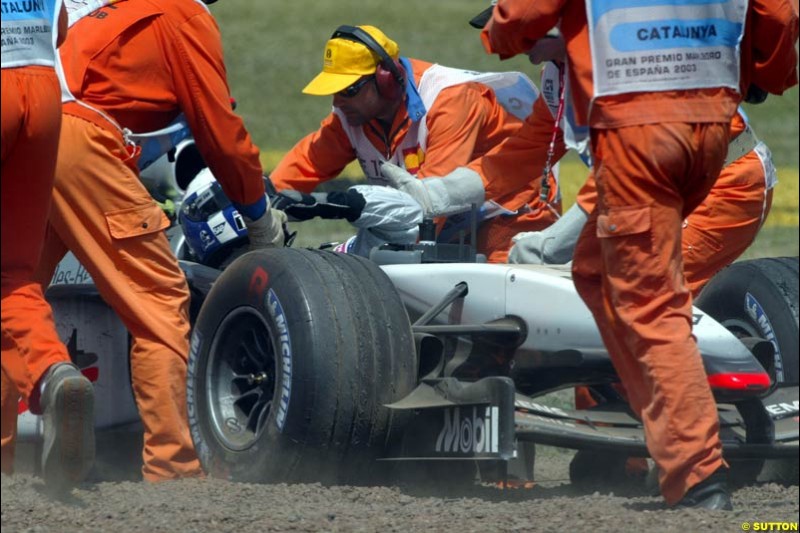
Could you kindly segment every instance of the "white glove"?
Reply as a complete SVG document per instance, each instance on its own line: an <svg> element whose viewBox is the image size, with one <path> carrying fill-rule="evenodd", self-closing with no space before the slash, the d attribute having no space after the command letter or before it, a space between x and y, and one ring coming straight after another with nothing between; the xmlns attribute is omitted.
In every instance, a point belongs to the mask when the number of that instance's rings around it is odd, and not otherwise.
<svg viewBox="0 0 800 533"><path fill-rule="evenodd" d="M283 246L285 237L284 230L284 225L287 221L287 217L284 212L276 209L268 208L262 216L256 220L252 220L247 217L243 217L248 231L248 235L250 242L250 250L253 250Z"/></svg>
<svg viewBox="0 0 800 533"><path fill-rule="evenodd" d="M519 264L564 264L570 261L582 229L589 215L576 203L553 224L541 231L519 233L512 238L514 245L509 252L508 263Z"/></svg>
<svg viewBox="0 0 800 533"><path fill-rule="evenodd" d="M482 205L485 198L485 192L482 179L478 173L465 167L459 167L449 174L443 177L417 178L400 167L390 163L384 163L381 168L381 172L393 187L406 193L412 197L421 205L425 217L432 217L445 216L470 210L473 204Z"/></svg>

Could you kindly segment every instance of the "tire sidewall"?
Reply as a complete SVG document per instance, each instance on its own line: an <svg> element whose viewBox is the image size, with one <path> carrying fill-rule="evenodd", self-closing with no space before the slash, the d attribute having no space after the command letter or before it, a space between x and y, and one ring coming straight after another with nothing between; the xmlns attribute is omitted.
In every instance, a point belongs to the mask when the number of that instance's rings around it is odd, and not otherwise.
<svg viewBox="0 0 800 533"><path fill-rule="evenodd" d="M779 382L790 384L798 384L798 329L796 320L783 294L779 291L775 281L771 279L751 261L734 264L721 272L705 287L694 304L722 324L730 320L740 320L746 323L763 338L772 342L776 351L776 368L779 363L782 370L778 377Z"/></svg>
<svg viewBox="0 0 800 533"><path fill-rule="evenodd" d="M306 394L295 394L301 383L307 382L310 360L295 356L299 353L310 353L309 337L299 325L309 322L307 307L287 300L302 292L302 287L296 287L292 278L280 275L287 267L279 261L274 261L268 272L257 253L245 255L222 274L204 303L193 331L188 365L187 402L190 429L200 462L208 474L215 477L257 481L272 477L281 478L293 465L293 457L307 430L307 419L304 415ZM213 426L208 383L206 378L212 358L215 337L226 318L244 309L258 314L269 330L276 367L276 377L271 409L263 429L248 448L237 450L226 446ZM277 456L279 461L271 460Z"/></svg>

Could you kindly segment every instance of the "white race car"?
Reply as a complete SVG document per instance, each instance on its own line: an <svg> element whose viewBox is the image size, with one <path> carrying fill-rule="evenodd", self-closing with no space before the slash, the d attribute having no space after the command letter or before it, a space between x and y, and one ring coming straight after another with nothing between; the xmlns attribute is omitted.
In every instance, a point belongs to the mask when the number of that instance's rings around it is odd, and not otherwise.
<svg viewBox="0 0 800 533"><path fill-rule="evenodd" d="M612 385L618 381L592 316L575 291L567 267L483 264L469 243L383 245L368 259L327 250L285 248L239 254L247 235L231 206L218 205L216 209L195 209L197 234L214 254L192 254L176 225L172 230L176 251L191 287L193 328L188 379L188 408L192 436L204 468L210 475L257 482L298 481L353 482L418 465L453 476L504 475L513 461L518 477L532 476L533 443L580 449L593 468L573 468L573 480L609 478L628 456L648 456L642 427ZM781 477L797 483L798 431L798 258L760 259L736 263L715 276L694 304L694 331L719 409L724 452L740 481L754 481L767 459L779 459ZM103 454L102 437L137 425L138 418L130 386L127 332L96 292L88 274L69 257L60 266L46 295L54 307L57 324L75 362L95 383L99 455ZM166 179L154 179L150 190L183 192L202 165L189 139L178 145L177 154L187 156L186 169L175 155ZM554 407L540 401L545 394L579 385L589 385L601 403L588 411ZM25 410L19 420L20 447L34 448L41 438L41 421Z"/></svg>

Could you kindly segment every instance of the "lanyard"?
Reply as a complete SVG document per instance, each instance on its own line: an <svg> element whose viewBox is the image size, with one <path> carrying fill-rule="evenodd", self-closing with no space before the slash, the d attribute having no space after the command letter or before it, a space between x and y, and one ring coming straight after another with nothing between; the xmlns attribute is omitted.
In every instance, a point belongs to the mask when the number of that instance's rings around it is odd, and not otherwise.
<svg viewBox="0 0 800 533"><path fill-rule="evenodd" d="M551 188L550 183L550 179L555 149L555 143L557 138L565 107L564 65L558 65L559 79L559 97L557 109L550 142L548 147L546 161L543 170L543 177L540 195L540 199L557 218L560 218L559 213L548 200Z"/></svg>

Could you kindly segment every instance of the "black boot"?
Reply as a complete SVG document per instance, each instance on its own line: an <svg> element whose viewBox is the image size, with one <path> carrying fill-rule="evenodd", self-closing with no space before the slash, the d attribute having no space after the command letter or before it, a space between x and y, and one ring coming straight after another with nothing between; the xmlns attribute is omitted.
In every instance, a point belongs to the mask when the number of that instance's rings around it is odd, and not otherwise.
<svg viewBox="0 0 800 533"><path fill-rule="evenodd" d="M727 468L719 467L712 475L689 489L685 495L678 503L675 507L682 508L700 508L714 510L733 510L727 481L728 473Z"/></svg>

